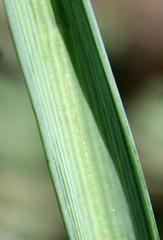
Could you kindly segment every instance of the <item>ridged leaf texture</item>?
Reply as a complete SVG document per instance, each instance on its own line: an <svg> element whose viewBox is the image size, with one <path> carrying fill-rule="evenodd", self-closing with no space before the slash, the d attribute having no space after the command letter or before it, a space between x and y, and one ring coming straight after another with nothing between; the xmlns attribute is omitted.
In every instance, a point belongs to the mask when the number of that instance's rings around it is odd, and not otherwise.
<svg viewBox="0 0 163 240"><path fill-rule="evenodd" d="M154 240L159 239L149 199L137 154L113 76L101 39L90 2L85 0L4 0L6 9L17 52L29 91L42 137L48 160L48 164L68 234L71 240Z"/></svg>

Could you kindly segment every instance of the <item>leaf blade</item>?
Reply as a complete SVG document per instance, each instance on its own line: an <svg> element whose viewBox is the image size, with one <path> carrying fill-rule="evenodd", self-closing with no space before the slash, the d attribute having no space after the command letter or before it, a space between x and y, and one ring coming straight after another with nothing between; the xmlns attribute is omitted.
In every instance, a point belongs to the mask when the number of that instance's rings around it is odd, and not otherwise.
<svg viewBox="0 0 163 240"><path fill-rule="evenodd" d="M57 192L68 231L71 239L158 239L157 232L150 207L140 168L137 163L137 155L114 81L98 31L91 8L88 1L84 0L68 1L53 1L15 0L11 1L5 0L6 7L19 56L34 106L43 138L49 161L49 166Z"/></svg>

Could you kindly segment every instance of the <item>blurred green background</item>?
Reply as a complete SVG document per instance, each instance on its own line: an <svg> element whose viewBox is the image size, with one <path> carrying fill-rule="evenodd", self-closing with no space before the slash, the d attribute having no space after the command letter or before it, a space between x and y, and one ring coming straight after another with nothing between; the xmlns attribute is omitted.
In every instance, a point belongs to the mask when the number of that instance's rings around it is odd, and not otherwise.
<svg viewBox="0 0 163 240"><path fill-rule="evenodd" d="M163 18L163 1L157 0L139 0L135 1L125 0L93 0L92 2L118 86L133 133L143 168L156 218L161 238L163 235L163 187L163 176L162 172L163 160L163 32L162 28ZM2 0L0 0L0 239L7 240L62 240L67 239L50 179L36 124L20 69L15 54L2 5Z"/></svg>

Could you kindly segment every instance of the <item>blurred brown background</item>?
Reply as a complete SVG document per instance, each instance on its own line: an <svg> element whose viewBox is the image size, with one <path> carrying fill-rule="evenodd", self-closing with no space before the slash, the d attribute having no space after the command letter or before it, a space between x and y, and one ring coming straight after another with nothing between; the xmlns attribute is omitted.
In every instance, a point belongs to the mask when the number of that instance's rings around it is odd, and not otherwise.
<svg viewBox="0 0 163 240"><path fill-rule="evenodd" d="M93 0L92 2L116 80L134 136L147 182L161 238L162 240L163 232L163 187L163 176L162 172L163 160L163 31L162 27L163 23L163 0L139 0L135 1L125 0ZM42 148L33 114L21 73L16 58L2 6L2 0L0 0L0 239L7 240L62 240L67 239L65 233L63 225L52 188Z"/></svg>

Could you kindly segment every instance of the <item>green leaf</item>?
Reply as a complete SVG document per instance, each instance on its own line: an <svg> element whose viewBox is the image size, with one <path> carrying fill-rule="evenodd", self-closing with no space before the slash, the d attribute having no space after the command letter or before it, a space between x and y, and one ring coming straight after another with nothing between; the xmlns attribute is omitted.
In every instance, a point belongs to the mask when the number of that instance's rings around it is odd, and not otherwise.
<svg viewBox="0 0 163 240"><path fill-rule="evenodd" d="M144 180L138 160L137 154L111 70L107 58L89 0L4 0L10 25L20 62L28 87L38 122L47 156L50 171L55 187L65 223L70 239L83 240L154 240L159 239Z"/></svg>

